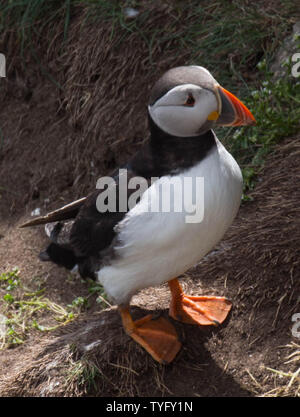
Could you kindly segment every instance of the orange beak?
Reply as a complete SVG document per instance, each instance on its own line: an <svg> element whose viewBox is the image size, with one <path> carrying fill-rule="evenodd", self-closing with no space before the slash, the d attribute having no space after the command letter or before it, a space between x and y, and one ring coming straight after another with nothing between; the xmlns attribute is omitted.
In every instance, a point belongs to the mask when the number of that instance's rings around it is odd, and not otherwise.
<svg viewBox="0 0 300 417"><path fill-rule="evenodd" d="M246 106L234 95L222 87L219 86L218 89L220 96L222 104L222 110L220 115L216 122L217 125L224 126L233 126L252 125L256 124L255 118Z"/></svg>

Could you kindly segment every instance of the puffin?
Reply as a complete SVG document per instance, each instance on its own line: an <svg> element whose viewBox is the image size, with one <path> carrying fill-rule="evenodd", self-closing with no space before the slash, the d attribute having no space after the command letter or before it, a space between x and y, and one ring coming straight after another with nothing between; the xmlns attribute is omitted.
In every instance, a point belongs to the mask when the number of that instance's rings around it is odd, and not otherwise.
<svg viewBox="0 0 300 417"><path fill-rule="evenodd" d="M217 138L212 128L219 126L255 125L255 119L249 109L234 95L220 85L208 70L200 66L193 65L171 68L158 79L151 90L148 104L149 138L124 166L113 171L110 176L113 186L109 187L116 197L115 210L99 210L99 200L106 190L98 188L86 196L49 213L26 222L21 228L43 224L50 240L48 247L38 255L42 261L51 261L72 271L78 271L83 278L90 277L101 284L110 300L117 305L125 332L140 345L159 363L167 364L173 361L181 348L181 343L171 320L149 314L135 321L130 312L130 303L132 296L142 289L167 283L171 294L169 316L174 320L199 326L218 325L224 322L233 304L226 298L213 295L192 296L185 293L178 278L196 264L216 246L234 220L241 202L243 181L241 171L236 161ZM129 183L136 178L142 178L147 182L147 186L132 203L134 188ZM171 202L167 210L163 210L159 201L164 196ZM127 205L119 200L124 183L127 194Z"/></svg>

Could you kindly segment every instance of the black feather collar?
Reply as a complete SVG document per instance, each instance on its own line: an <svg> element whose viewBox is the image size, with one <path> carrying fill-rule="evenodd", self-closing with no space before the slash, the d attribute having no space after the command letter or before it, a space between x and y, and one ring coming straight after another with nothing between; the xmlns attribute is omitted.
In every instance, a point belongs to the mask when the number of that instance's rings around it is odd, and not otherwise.
<svg viewBox="0 0 300 417"><path fill-rule="evenodd" d="M192 167L204 159L209 152L216 146L216 138L214 132L210 130L203 134L195 137L179 137L171 135L165 132L158 127L149 116L149 123L151 136L149 143L142 148L135 156L127 167L133 170L136 174L146 178L155 177L160 177L166 175L175 175L180 172Z"/></svg>

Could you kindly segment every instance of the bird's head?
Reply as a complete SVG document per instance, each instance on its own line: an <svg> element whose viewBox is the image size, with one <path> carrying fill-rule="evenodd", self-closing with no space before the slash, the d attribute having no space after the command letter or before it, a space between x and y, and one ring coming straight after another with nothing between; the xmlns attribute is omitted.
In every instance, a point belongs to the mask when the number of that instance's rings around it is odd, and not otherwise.
<svg viewBox="0 0 300 417"><path fill-rule="evenodd" d="M255 124L255 120L252 114L242 102L230 92L221 87L208 70L199 66L181 66L169 70L156 82L151 92L149 105L148 108L150 116L156 125L165 132L174 136L184 137L199 136L217 125L222 126L232 126L251 125Z"/></svg>

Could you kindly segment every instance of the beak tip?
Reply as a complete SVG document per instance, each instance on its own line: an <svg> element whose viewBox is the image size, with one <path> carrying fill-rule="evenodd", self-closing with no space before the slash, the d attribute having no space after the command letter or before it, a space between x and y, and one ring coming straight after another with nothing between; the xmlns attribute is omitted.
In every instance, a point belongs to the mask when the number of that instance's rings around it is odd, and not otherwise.
<svg viewBox="0 0 300 417"><path fill-rule="evenodd" d="M250 126L254 126L257 125L256 119L253 117L253 119L248 123Z"/></svg>
<svg viewBox="0 0 300 417"><path fill-rule="evenodd" d="M223 87L219 87L220 93L223 106L225 104L227 112L229 108L229 113L233 119L230 123L226 123L227 125L232 126L252 126L256 125L256 121L254 117L248 108L234 95L227 90L226 91ZM230 107L227 105L230 104Z"/></svg>

